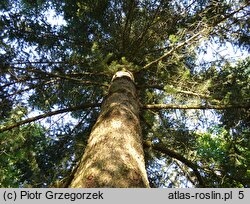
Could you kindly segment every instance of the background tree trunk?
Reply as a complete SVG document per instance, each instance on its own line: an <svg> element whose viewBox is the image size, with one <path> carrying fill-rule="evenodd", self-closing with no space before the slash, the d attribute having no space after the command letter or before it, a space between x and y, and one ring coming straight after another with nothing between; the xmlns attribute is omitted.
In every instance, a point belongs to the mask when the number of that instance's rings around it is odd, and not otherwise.
<svg viewBox="0 0 250 204"><path fill-rule="evenodd" d="M107 97L103 103L100 115L91 132L85 152L70 184L69 187L87 187L91 188L98 187L122 187L126 188L131 187L149 187L145 166L144 155L142 144L141 131L139 117L139 102L137 97L136 90L132 73L125 71L119 71L114 76Z"/></svg>

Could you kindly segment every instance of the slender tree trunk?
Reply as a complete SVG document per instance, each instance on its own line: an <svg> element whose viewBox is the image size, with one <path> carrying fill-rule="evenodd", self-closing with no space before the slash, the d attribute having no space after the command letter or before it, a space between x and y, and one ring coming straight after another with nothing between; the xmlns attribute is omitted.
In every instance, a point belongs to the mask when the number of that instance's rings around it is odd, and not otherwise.
<svg viewBox="0 0 250 204"><path fill-rule="evenodd" d="M78 167L70 184L69 187L87 187L91 188L100 187L119 187L123 188L136 187L149 187L145 166L139 117L139 102L137 97L136 90L132 73L125 71L119 71L114 76L112 80L108 95L102 105L101 112L96 123L93 128L89 138L87 147Z"/></svg>

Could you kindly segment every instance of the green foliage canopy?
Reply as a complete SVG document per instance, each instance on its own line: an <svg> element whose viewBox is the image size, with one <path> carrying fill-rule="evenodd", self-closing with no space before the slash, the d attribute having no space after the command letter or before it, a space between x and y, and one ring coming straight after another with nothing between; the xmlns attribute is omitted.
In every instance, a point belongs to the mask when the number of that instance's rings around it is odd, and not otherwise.
<svg viewBox="0 0 250 204"><path fill-rule="evenodd" d="M99 112L99 107L107 92L108 86L113 74L123 67L133 72L142 105L149 104L155 105L162 104L160 108L142 109L141 118L149 179L152 187L184 187L189 186L212 187L250 187L250 154L249 150L250 118L249 106L250 102L250 80L249 57L241 60L223 56L218 49L211 53L216 60L199 61L199 57L215 44L227 48L228 44L247 53L250 49L249 38L249 4L246 0L228 1L195 1L183 0L179 1L147 0L64 0L60 1L2 0L0 4L0 161L0 187L47 187L58 181L66 180L72 169L76 165L84 150L88 136ZM42 117L33 117L39 113Z"/></svg>

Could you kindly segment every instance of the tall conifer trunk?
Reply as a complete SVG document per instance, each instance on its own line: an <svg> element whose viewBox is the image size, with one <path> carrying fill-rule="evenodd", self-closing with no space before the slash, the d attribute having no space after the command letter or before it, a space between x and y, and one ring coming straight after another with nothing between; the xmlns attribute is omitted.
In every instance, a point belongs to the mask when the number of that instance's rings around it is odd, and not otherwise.
<svg viewBox="0 0 250 204"><path fill-rule="evenodd" d="M125 71L119 71L114 76L111 83L108 95L102 105L101 112L91 132L85 152L70 184L69 187L81 188L86 187L92 188L99 187L122 187L126 188L133 187L149 187L145 166L143 149L142 144L141 131L139 117L139 103L132 73Z"/></svg>

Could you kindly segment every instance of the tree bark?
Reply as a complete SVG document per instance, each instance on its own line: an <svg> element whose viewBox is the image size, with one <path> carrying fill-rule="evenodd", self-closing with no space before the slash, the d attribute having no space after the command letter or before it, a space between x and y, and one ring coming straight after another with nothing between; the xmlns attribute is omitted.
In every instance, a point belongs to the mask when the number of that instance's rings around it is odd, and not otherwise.
<svg viewBox="0 0 250 204"><path fill-rule="evenodd" d="M114 76L110 86L108 95L104 101L101 108L101 112L91 132L85 152L74 175L69 187L80 188L112 187L119 188L144 187L149 187L145 166L144 155L141 135L141 131L139 117L139 102L137 97L136 90L132 73L125 71L119 71Z"/></svg>

